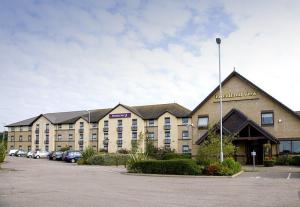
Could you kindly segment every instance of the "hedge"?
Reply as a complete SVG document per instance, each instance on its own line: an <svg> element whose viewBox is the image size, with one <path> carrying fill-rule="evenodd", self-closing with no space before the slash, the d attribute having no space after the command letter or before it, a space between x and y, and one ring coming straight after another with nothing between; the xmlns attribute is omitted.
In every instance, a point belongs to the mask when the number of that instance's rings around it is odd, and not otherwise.
<svg viewBox="0 0 300 207"><path fill-rule="evenodd" d="M107 166L116 165L116 166L121 165L126 165L127 162L129 158L129 155L127 154L99 154L91 157L87 160L87 164L92 165L103 165Z"/></svg>
<svg viewBox="0 0 300 207"><path fill-rule="evenodd" d="M277 157L275 163L277 165L291 165L300 166L300 156L293 156L284 155Z"/></svg>
<svg viewBox="0 0 300 207"><path fill-rule="evenodd" d="M162 156L162 160L166 160L177 159L191 159L191 154L179 154L171 152L172 153L167 153Z"/></svg>
<svg viewBox="0 0 300 207"><path fill-rule="evenodd" d="M178 159L174 160L146 160L137 162L133 164L131 168L131 172L141 173L152 174L165 174L186 175L200 175L202 172L201 168L198 166L194 160L182 159Z"/></svg>
<svg viewBox="0 0 300 207"><path fill-rule="evenodd" d="M4 160L6 155L6 146L4 144L0 144L0 162L1 164Z"/></svg>
<svg viewBox="0 0 300 207"><path fill-rule="evenodd" d="M222 163L218 162L212 163L206 166L205 167L203 171L204 174L209 175L228 176L233 175L241 171L241 164L235 161L231 158L226 158Z"/></svg>

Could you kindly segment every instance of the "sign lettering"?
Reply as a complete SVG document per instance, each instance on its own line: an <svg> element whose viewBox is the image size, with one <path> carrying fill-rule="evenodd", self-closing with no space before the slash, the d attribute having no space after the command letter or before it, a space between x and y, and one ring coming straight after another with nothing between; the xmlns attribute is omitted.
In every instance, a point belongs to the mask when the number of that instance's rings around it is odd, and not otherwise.
<svg viewBox="0 0 300 207"><path fill-rule="evenodd" d="M109 118L130 118L131 117L131 113L120 113L116 114L109 114Z"/></svg>
<svg viewBox="0 0 300 207"><path fill-rule="evenodd" d="M238 98L243 97L253 97L257 95L256 92L252 91L248 92L250 91L246 91L244 92L231 92L223 94L222 97L224 99ZM220 95L218 94L216 94L215 97L215 99L220 99Z"/></svg>

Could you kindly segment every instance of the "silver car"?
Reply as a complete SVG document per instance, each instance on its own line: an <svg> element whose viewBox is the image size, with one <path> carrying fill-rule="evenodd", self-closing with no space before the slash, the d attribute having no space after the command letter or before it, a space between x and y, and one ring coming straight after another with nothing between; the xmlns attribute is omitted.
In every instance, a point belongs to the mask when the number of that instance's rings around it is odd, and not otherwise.
<svg viewBox="0 0 300 207"><path fill-rule="evenodd" d="M14 154L19 150L15 149L11 149L9 152L9 156L14 156Z"/></svg>
<svg viewBox="0 0 300 207"><path fill-rule="evenodd" d="M33 156L33 151L29 151L27 154L27 158L32 158Z"/></svg>
<svg viewBox="0 0 300 207"><path fill-rule="evenodd" d="M43 151L39 150L33 153L33 158L37 159L44 158L48 157L49 153L48 151Z"/></svg>

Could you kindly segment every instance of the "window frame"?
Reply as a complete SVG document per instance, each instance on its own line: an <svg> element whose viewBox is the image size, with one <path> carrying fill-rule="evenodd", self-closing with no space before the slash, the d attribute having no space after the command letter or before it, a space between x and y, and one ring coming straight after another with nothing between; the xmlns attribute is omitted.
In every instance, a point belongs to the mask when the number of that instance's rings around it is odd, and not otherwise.
<svg viewBox="0 0 300 207"><path fill-rule="evenodd" d="M209 115L199 115L197 121L197 127L200 129L208 129L209 121ZM206 126L199 126L199 120L202 118L207 118L207 122Z"/></svg>
<svg viewBox="0 0 300 207"><path fill-rule="evenodd" d="M274 126L274 111L272 110L263 110L265 111L261 111L261 126ZM272 123L263 123L263 114L272 114Z"/></svg>

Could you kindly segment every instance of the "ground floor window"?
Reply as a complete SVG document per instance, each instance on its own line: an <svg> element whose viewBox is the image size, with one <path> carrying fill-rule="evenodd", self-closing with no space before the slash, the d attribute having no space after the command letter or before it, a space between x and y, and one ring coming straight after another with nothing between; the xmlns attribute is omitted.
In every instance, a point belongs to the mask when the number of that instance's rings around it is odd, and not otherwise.
<svg viewBox="0 0 300 207"><path fill-rule="evenodd" d="M31 151L31 146L28 146L28 151Z"/></svg>
<svg viewBox="0 0 300 207"><path fill-rule="evenodd" d="M190 150L189 145L182 145L182 153L190 153Z"/></svg>
<svg viewBox="0 0 300 207"><path fill-rule="evenodd" d="M299 154L300 152L300 140L289 140L285 141L280 141L279 152L282 153L290 153Z"/></svg>
<svg viewBox="0 0 300 207"><path fill-rule="evenodd" d="M10 149L13 149L15 147L12 145L11 144Z"/></svg>
<svg viewBox="0 0 300 207"><path fill-rule="evenodd" d="M45 147L45 151L48 151L49 150L49 146L47 144Z"/></svg>
<svg viewBox="0 0 300 207"><path fill-rule="evenodd" d="M80 151L83 151L83 145L80 145L79 148Z"/></svg>
<svg viewBox="0 0 300 207"><path fill-rule="evenodd" d="M22 150L22 145L19 145L19 150Z"/></svg>

